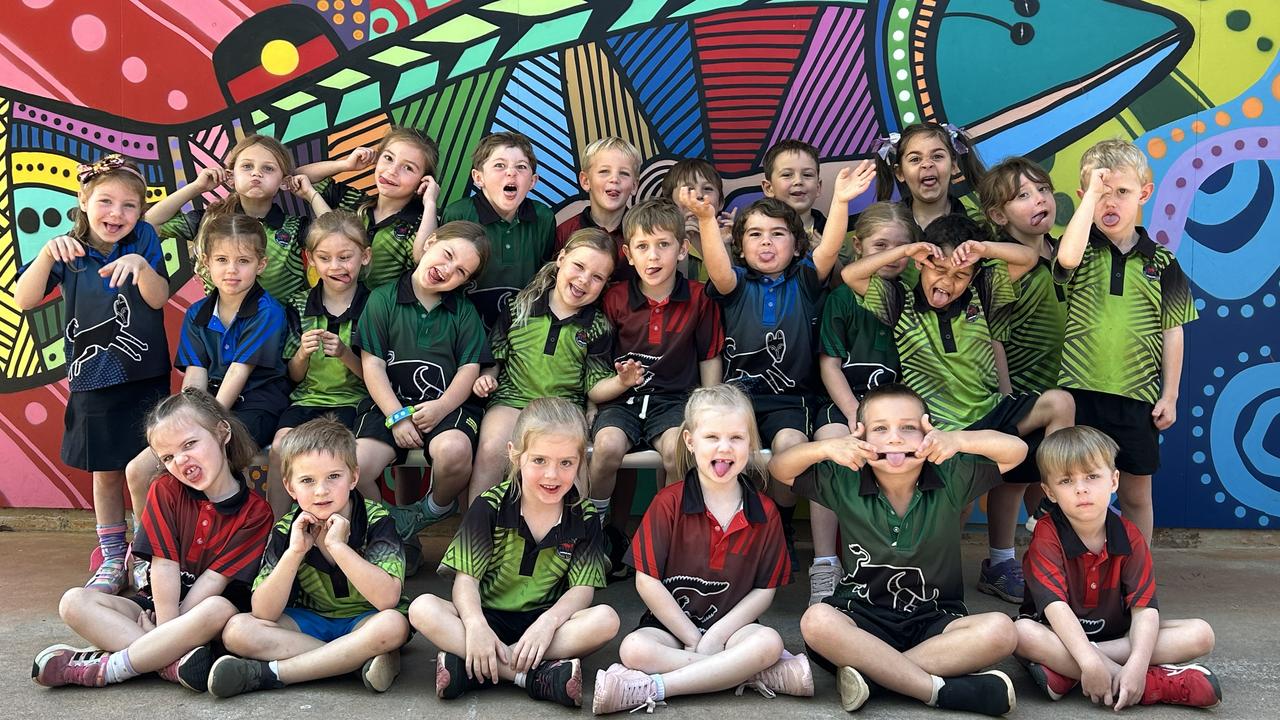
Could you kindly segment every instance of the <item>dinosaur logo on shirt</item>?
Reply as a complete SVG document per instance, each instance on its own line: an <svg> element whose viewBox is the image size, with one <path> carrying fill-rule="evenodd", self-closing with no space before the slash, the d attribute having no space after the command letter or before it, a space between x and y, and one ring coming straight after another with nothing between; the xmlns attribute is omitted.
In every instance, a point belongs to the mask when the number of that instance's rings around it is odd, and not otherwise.
<svg viewBox="0 0 1280 720"><path fill-rule="evenodd" d="M765 336L764 346L754 351L738 353L736 349L736 340L732 337L726 337L723 354L728 363L725 374L726 382L739 382L749 390L762 383L766 384L774 394L782 394L788 389L795 387L796 383L782 372L780 365L786 354L786 339L784 330L770 331ZM771 361L769 365L764 365L766 357Z"/></svg>
<svg viewBox="0 0 1280 720"><path fill-rule="evenodd" d="M394 350L388 350L386 354L387 375L398 397L411 402L419 402L435 400L442 396L446 388L447 384L443 369L440 365L424 360L396 360Z"/></svg>
<svg viewBox="0 0 1280 720"><path fill-rule="evenodd" d="M1079 618L1078 620L1087 636L1093 636L1099 634L1104 630L1106 623L1106 619L1097 619Z"/></svg>
<svg viewBox="0 0 1280 720"><path fill-rule="evenodd" d="M731 585L726 581L713 581L687 575L677 575L662 579L663 584L672 595L683 612L699 627L705 627L711 624L717 616L719 609L713 602L709 602L705 611L700 616L689 609L695 600L713 598L726 592Z"/></svg>
<svg viewBox="0 0 1280 720"><path fill-rule="evenodd" d="M927 604L933 604L935 610L939 591L935 588L929 591L922 572L918 567L901 567L889 565L871 564L869 552L859 544L853 543L848 546L853 561L852 568L841 581L842 585L851 586L854 595L874 605L876 599L888 596L895 611L909 613L920 611Z"/></svg>
<svg viewBox="0 0 1280 720"><path fill-rule="evenodd" d="M114 315L93 326L81 328L78 319L73 318L66 324L65 335L68 342L72 343L80 351L67 367L70 380L79 376L87 361L110 349L114 349L137 362L142 360L141 352L150 349L148 344L125 330L131 324L131 309L125 295L118 294L113 304Z"/></svg>
<svg viewBox="0 0 1280 720"><path fill-rule="evenodd" d="M654 376L654 374L650 369L661 357L635 352L629 352L615 358L614 363L622 363L628 360L634 360L642 365L644 369L643 377L641 382L632 388L633 391L645 387Z"/></svg>

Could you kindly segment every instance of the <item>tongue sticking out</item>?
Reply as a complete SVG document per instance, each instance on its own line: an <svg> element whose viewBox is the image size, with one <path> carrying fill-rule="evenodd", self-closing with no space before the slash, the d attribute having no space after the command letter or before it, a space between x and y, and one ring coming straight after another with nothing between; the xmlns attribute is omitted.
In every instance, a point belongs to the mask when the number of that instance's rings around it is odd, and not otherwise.
<svg viewBox="0 0 1280 720"><path fill-rule="evenodd" d="M711 466L717 477L723 477L728 473L732 466L732 461L728 460L713 460Z"/></svg>
<svg viewBox="0 0 1280 720"><path fill-rule="evenodd" d="M906 453L900 452L890 452L884 454L886 460L891 467L899 467L903 465L906 457Z"/></svg>

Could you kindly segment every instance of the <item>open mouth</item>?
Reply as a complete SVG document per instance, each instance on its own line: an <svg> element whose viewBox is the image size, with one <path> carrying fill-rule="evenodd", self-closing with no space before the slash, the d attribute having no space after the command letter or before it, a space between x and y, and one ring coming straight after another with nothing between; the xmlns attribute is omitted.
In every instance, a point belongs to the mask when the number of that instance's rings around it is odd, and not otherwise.
<svg viewBox="0 0 1280 720"><path fill-rule="evenodd" d="M515 198L518 191L517 185L513 183L509 183L503 186L503 191L504 195L511 199Z"/></svg>
<svg viewBox="0 0 1280 720"><path fill-rule="evenodd" d="M1040 226L1048 219L1049 215L1047 211L1040 211L1031 217L1031 226Z"/></svg>
<svg viewBox="0 0 1280 720"><path fill-rule="evenodd" d="M652 267L647 267L644 271L646 275L651 277L659 274L662 272L663 268L659 266L654 266Z"/></svg>
<svg viewBox="0 0 1280 720"><path fill-rule="evenodd" d="M711 468L713 473L718 477L725 477L733 467L733 460L729 459L718 459L711 462Z"/></svg>
<svg viewBox="0 0 1280 720"><path fill-rule="evenodd" d="M758 258L762 264L772 264L777 258L777 253L770 251L767 251L759 253Z"/></svg>
<svg viewBox="0 0 1280 720"><path fill-rule="evenodd" d="M429 281L433 284L441 284L445 281L445 277L442 271L435 267L433 267L428 270L427 274Z"/></svg>
<svg viewBox="0 0 1280 720"><path fill-rule="evenodd" d="M901 467L905 462L908 457L912 458L916 458L916 453L913 451L909 452L883 452L877 453L877 459L886 461L892 467Z"/></svg>
<svg viewBox="0 0 1280 720"><path fill-rule="evenodd" d="M580 300L586 297L586 291L573 284L569 284L567 287L567 291L573 300Z"/></svg>
<svg viewBox="0 0 1280 720"><path fill-rule="evenodd" d="M378 186L392 187L396 187L398 184L391 179L384 176L378 176L377 181Z"/></svg>
<svg viewBox="0 0 1280 720"><path fill-rule="evenodd" d="M939 184L938 177L933 175L928 176L921 176L919 180L921 187L931 189L935 187Z"/></svg>
<svg viewBox="0 0 1280 720"><path fill-rule="evenodd" d="M339 284L347 284L351 282L351 275L344 273L342 274L333 274L325 276L330 280Z"/></svg>
<svg viewBox="0 0 1280 720"><path fill-rule="evenodd" d="M1120 220L1120 216L1116 213L1106 213L1101 217L1102 223L1105 227L1113 227L1119 224Z"/></svg>
<svg viewBox="0 0 1280 720"><path fill-rule="evenodd" d="M124 226L123 224L105 223L104 222L103 227L106 232L113 235L119 233L123 230Z"/></svg>
<svg viewBox="0 0 1280 720"><path fill-rule="evenodd" d="M946 291L935 287L930 294L930 304L936 307L943 307L951 301L953 295Z"/></svg>

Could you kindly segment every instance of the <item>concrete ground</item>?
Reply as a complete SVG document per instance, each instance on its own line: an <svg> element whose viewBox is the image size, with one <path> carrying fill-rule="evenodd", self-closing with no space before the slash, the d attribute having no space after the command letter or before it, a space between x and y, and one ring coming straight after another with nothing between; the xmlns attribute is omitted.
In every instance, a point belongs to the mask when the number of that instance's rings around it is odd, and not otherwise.
<svg viewBox="0 0 1280 720"><path fill-rule="evenodd" d="M403 673L389 693L369 694L355 676L222 700L196 695L151 676L97 691L80 688L44 689L29 680L30 665L37 652L50 644L79 642L56 617L60 593L86 579L85 559L94 542L90 533L0 532L0 587L4 601L0 616L0 679L0 701L4 717L193 718L236 717L281 720L292 718L564 718L575 711L529 700L521 691L509 686L471 694L452 703L436 700L433 690L435 649L418 636L403 651ZM1280 535L1258 547L1157 548L1155 554L1161 612L1167 617L1203 617L1217 632L1217 649L1206 661L1221 677L1225 701L1212 713L1215 718L1275 718L1280 682L1280 603ZM739 712L749 717L808 718L843 718L832 677L815 668L816 697L764 699L749 691L742 698L726 692L705 696L675 698L657 714L688 719L723 718ZM998 665L1014 679L1019 701L1013 717L1059 718L1102 717L1104 712L1079 695L1051 704L1011 659ZM803 650L797 621L807 602L807 579L800 572L797 583L783 588L763 621L778 629L792 652ZM939 712L902 698L876 698L857 714L872 718L941 718ZM620 583L598 593L597 600L614 606L623 619L624 631L633 627L642 609L631 583ZM618 639L584 662L586 706L596 671L617 660ZM1188 718L1201 711L1163 706L1127 709L1126 715L1149 719ZM408 582L408 595L449 592L445 582L426 569ZM965 568L971 583L984 550L981 532L964 543ZM1012 611L1014 607L972 590L968 600L971 611ZM447 540L446 530L427 539L427 568L434 568Z"/></svg>

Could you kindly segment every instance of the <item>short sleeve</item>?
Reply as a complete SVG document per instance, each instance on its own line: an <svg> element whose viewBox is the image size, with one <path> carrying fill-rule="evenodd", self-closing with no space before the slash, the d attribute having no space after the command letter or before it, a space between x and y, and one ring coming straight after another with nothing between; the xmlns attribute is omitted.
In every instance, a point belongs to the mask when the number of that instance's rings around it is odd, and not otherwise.
<svg viewBox="0 0 1280 720"><path fill-rule="evenodd" d="M457 220L464 220L468 218L463 210L466 206L462 203L473 203L471 197L467 196L446 205L442 211L440 221L441 225Z"/></svg>
<svg viewBox="0 0 1280 720"><path fill-rule="evenodd" d="M293 304L288 304L285 309L286 323L286 333L283 354L284 360L290 360L296 355L300 347L301 336L303 329L301 314Z"/></svg>
<svg viewBox="0 0 1280 720"><path fill-rule="evenodd" d="M584 375L585 383L584 392L589 391L597 383L615 374L612 362L613 333L606 322L599 322L595 329L598 331L588 344ZM598 319L604 321L603 316Z"/></svg>
<svg viewBox="0 0 1280 720"><path fill-rule="evenodd" d="M718 357L722 351L724 342L724 332L720 308L704 293L699 293L698 322L694 339L698 358L702 361L710 360Z"/></svg>
<svg viewBox="0 0 1280 720"><path fill-rule="evenodd" d="M369 563L381 569L394 578L403 582L406 575L406 563L403 543L395 527L394 518L379 505L364 501L370 516L370 524L367 529L362 557Z"/></svg>
<svg viewBox="0 0 1280 720"><path fill-rule="evenodd" d="M454 355L457 366L480 363L486 351L487 338L483 322L478 311L470 301L459 294L456 310L457 314L456 336L454 342Z"/></svg>
<svg viewBox="0 0 1280 720"><path fill-rule="evenodd" d="M905 307L905 287L898 280L886 280L874 274L869 280L866 293L862 297L862 306L870 312L882 323L890 327L895 327Z"/></svg>
<svg viewBox="0 0 1280 720"><path fill-rule="evenodd" d="M288 549L290 540L289 535L297 510L286 514L284 518L272 528L268 536L260 567L257 574L252 583L252 589L256 590L273 572L284 554Z"/></svg>
<svg viewBox="0 0 1280 720"><path fill-rule="evenodd" d="M995 259L986 261L982 264L979 291L984 308L988 314L1013 305L1021 294L1021 283L1012 281L1009 274L1007 263L1002 260Z"/></svg>
<svg viewBox="0 0 1280 720"><path fill-rule="evenodd" d="M595 588L603 588L607 586L606 574L609 563L604 551L604 542L601 524L593 509L582 507L587 536L576 542L568 567L567 578L569 586L589 586ZM590 501L581 501L580 506L587 504Z"/></svg>
<svg viewBox="0 0 1280 720"><path fill-rule="evenodd" d="M736 280L734 288L729 294L722 294L712 281L706 280L706 286L708 294L712 299L717 301L722 307L733 303L743 294L746 280L746 268L734 264L732 268Z"/></svg>
<svg viewBox="0 0 1280 720"><path fill-rule="evenodd" d="M757 566L752 588L763 589L776 588L790 583L791 567L780 519L776 512L767 512L768 520L762 534Z"/></svg>
<svg viewBox="0 0 1280 720"><path fill-rule="evenodd" d="M314 188L332 209L340 209L355 212L366 199L365 194L346 183L334 181L329 177L315 184Z"/></svg>
<svg viewBox="0 0 1280 720"><path fill-rule="evenodd" d="M839 495L836 485L846 485L850 487L857 487L861 480L859 471L840 465L829 460L825 460L812 466L796 477L792 489L794 493L834 510L838 505Z"/></svg>
<svg viewBox="0 0 1280 720"><path fill-rule="evenodd" d="M160 558L177 562L182 561L182 554L179 545L179 532L175 522L178 515L178 504L180 500L178 482L167 474L161 476L152 482L142 514L140 525L133 541L132 549L135 554L144 559Z"/></svg>
<svg viewBox="0 0 1280 720"><path fill-rule="evenodd" d="M629 553L623 561L642 573L658 579L665 578L665 564L669 553L676 517L679 510L677 506L682 495L683 485L670 486L657 494L646 511L632 540Z"/></svg>
<svg viewBox="0 0 1280 720"><path fill-rule="evenodd" d="M161 278L168 279L168 271L160 239L153 227L144 221L139 221L134 230L137 240L135 252L143 257L151 267Z"/></svg>
<svg viewBox="0 0 1280 720"><path fill-rule="evenodd" d="M235 529L223 528L231 531L219 554L208 569L233 580L249 583L254 582L259 570L259 562L263 554L263 545L273 525L273 520L270 508L259 496L251 495L239 517L240 523Z"/></svg>
<svg viewBox="0 0 1280 720"><path fill-rule="evenodd" d="M497 500L492 493L485 493L470 506L463 519L441 562L441 567L479 579L483 578L490 566L493 556L493 535L497 522Z"/></svg>
<svg viewBox="0 0 1280 720"><path fill-rule="evenodd" d="M984 456L960 453L936 466L938 472L943 478L947 491L958 505L962 506L980 497L1003 481L997 464Z"/></svg>
<svg viewBox="0 0 1280 720"><path fill-rule="evenodd" d="M852 324L855 301L852 289L843 284L830 294L824 306L820 324L820 351L830 357L845 359L849 353L849 334Z"/></svg>
<svg viewBox="0 0 1280 720"><path fill-rule="evenodd" d="M1128 556L1124 556L1120 578L1125 606L1131 609L1148 607L1157 609L1156 590L1156 582L1149 547L1141 534L1131 524L1125 523L1132 552Z"/></svg>
<svg viewBox="0 0 1280 720"><path fill-rule="evenodd" d="M159 226L157 230L160 237L173 238L185 242L192 242L196 239L204 213L204 210L194 210L186 213L180 212Z"/></svg>
<svg viewBox="0 0 1280 720"><path fill-rule="evenodd" d="M1023 562L1026 595L1034 602L1036 612L1043 614L1045 608L1055 602L1069 602L1068 583L1065 554L1055 529L1051 527L1041 528L1039 524L1024 555ZM1043 523L1047 526L1051 526L1053 521L1046 517Z"/></svg>
<svg viewBox="0 0 1280 720"><path fill-rule="evenodd" d="M356 330L352 335L355 342L355 349L375 357L384 358L387 344L391 304L387 301L391 298L386 292L376 291L370 295L360 316Z"/></svg>
<svg viewBox="0 0 1280 720"><path fill-rule="evenodd" d="M207 348L195 318L203 303L212 302L212 298L206 297L191 306L184 317L174 365L177 370L184 370L189 367L196 367L209 368L212 364L212 357Z"/></svg>
<svg viewBox="0 0 1280 720"><path fill-rule="evenodd" d="M279 362L284 344L286 327L283 307L277 302L265 302L260 304L258 311L239 328L239 341L235 355L225 359L227 363L240 363L258 366L273 367Z"/></svg>
<svg viewBox="0 0 1280 720"><path fill-rule="evenodd" d="M1199 317L1195 306L1188 279L1177 261L1174 257L1161 275L1161 329L1167 330L1191 322Z"/></svg>

